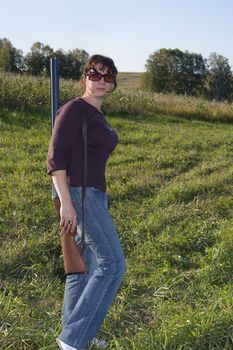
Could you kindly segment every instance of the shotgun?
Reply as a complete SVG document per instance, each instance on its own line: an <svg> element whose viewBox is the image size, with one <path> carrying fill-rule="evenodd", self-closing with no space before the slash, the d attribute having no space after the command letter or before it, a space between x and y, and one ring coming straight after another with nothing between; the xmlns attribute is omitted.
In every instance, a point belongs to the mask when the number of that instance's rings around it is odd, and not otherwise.
<svg viewBox="0 0 233 350"><path fill-rule="evenodd" d="M82 256L82 251L77 245L75 239L75 234L67 233L61 230L60 236L63 255L64 260L64 264L65 274L87 273L87 269ZM57 58L50 58L50 92L51 114L51 134L53 128L56 116L56 113L59 107L59 62ZM56 214L60 222L60 211L61 203L53 183L52 184L52 197Z"/></svg>

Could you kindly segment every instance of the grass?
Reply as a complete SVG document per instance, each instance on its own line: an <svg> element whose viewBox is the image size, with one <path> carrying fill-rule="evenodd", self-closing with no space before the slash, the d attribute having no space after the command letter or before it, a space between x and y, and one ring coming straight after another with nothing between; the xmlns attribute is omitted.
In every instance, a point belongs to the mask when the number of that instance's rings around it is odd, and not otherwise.
<svg viewBox="0 0 233 350"><path fill-rule="evenodd" d="M186 119L159 114L147 116L117 113L107 118L119 134L120 144L110 159L108 167L108 185L111 214L118 229L127 260L127 275L100 331L100 336L109 341L111 349L136 350L230 350L233 346L232 317L232 276L233 246L232 242L233 220L233 180L232 175L233 125ZM2 350L19 350L56 349L54 339L60 331L60 312L64 286L63 265L58 234L58 227L50 197L50 179L46 173L46 156L50 130L49 113L46 108L38 110L16 110L1 108L0 113L1 136L0 141L0 188L1 192L0 227L1 236L0 257L1 292L0 297L0 346Z"/></svg>
<svg viewBox="0 0 233 350"><path fill-rule="evenodd" d="M233 123L233 104L225 102L219 103L212 101L208 101L202 98L197 98L179 95L152 93L139 90L140 73L119 73L119 88L114 93L109 95L105 104L105 112L114 116L118 114L129 116L133 116L138 115L148 117L156 114L176 116L184 118L211 121L220 121L229 123ZM6 74L0 72L0 106L18 109L31 108L49 108L50 83L48 79L43 77L35 77L23 75ZM80 95L83 89L77 81L66 80L60 79L60 100L62 104L67 100Z"/></svg>
<svg viewBox="0 0 233 350"><path fill-rule="evenodd" d="M135 90L140 89L141 83L141 78L143 74L144 73L130 72L119 72L117 78L117 82L118 86L120 89Z"/></svg>

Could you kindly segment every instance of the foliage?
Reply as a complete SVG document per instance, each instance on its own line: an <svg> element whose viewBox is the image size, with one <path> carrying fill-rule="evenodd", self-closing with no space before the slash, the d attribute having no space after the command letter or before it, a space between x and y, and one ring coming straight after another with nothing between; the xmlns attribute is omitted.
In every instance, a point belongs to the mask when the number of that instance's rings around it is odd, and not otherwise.
<svg viewBox="0 0 233 350"><path fill-rule="evenodd" d="M78 79L80 78L83 66L88 57L88 53L84 50L76 49L66 52L63 50L54 51L51 47L40 42L34 42L29 53L24 57L22 51L15 48L7 38L0 39L0 71L16 73L27 73L36 76L50 76L50 58L56 57L59 58L60 64L60 74L61 78L71 79Z"/></svg>
<svg viewBox="0 0 233 350"><path fill-rule="evenodd" d="M75 79L79 79L81 75L83 68L84 64L87 60L88 56L87 52L84 50L75 49L66 53L62 50L59 50L54 53L54 56L59 59L59 73L62 78Z"/></svg>
<svg viewBox="0 0 233 350"><path fill-rule="evenodd" d="M120 144L110 159L107 171L110 211L118 230L126 257L127 271L124 281L100 331L99 336L109 341L111 350L231 350L233 345L232 318L232 274L233 266L232 225L233 221L232 136L233 128L232 124L212 123L154 114L147 117L140 115L116 113L107 119L119 134ZM1 192L0 225L1 236L0 255L0 344L1 350L57 350L54 339L60 331L60 312L64 285L63 266L57 224L50 197L50 180L46 173L45 162L50 132L49 111L12 110L4 108L0 110L1 145L0 150L0 188ZM108 104L104 106L108 113Z"/></svg>
<svg viewBox="0 0 233 350"><path fill-rule="evenodd" d="M50 60L53 56L53 49L48 46L43 44L39 42L35 42L32 46L31 48L31 52L26 55L25 58L26 70L29 74L37 76L42 74L49 75L50 65Z"/></svg>
<svg viewBox="0 0 233 350"><path fill-rule="evenodd" d="M0 71L7 72L18 73L22 73L25 68L24 63L23 54L21 50L18 50L12 46L11 42L8 39L4 38L5 39L0 39Z"/></svg>
<svg viewBox="0 0 233 350"><path fill-rule="evenodd" d="M0 105L18 108L31 107L33 108L38 107L48 107L50 104L50 82L48 78L41 76L36 77L32 76L22 75L8 74L0 73ZM78 83L74 81L60 79L60 83L61 87L60 92L60 102L62 103L76 96L77 92L80 94L81 89Z"/></svg>
<svg viewBox="0 0 233 350"><path fill-rule="evenodd" d="M166 93L171 93L205 97L209 99L222 100L231 100L233 95L233 78L230 66L229 67L228 59L220 55L213 53L209 56L208 60L203 59L202 55L194 53L190 53L187 51L183 52L177 49L167 49L163 48L150 55L146 64L146 71L142 77L141 86L143 89Z"/></svg>
<svg viewBox="0 0 233 350"><path fill-rule="evenodd" d="M67 53L63 50L58 50L54 52L52 48L39 42L37 42L32 45L31 52L26 55L25 60L27 68L27 72L32 75L40 75L42 74L46 76L50 76L50 58L55 57L59 59L59 64L60 68L59 73L62 78L71 79L78 79L80 78L83 66L87 59L88 55L86 51L77 49L72 50Z"/></svg>
<svg viewBox="0 0 233 350"><path fill-rule="evenodd" d="M224 57L213 52L209 57L208 62L208 67L207 90L208 97L218 100L223 100L230 99L232 95L233 90L232 77L231 69L227 58Z"/></svg>
<svg viewBox="0 0 233 350"><path fill-rule="evenodd" d="M231 100L233 97L233 79L231 69L228 62L228 59L215 53L211 54L208 60L204 59L201 54L191 53L177 49L168 49L162 48L150 55L146 63L146 72L142 74L141 85L141 89L162 93L184 94L190 96L202 96L210 99L223 100ZM30 52L24 57L22 51L15 48L8 39L4 38L0 40L0 72L23 73L27 73L30 75L49 77L50 73L50 58L55 57L59 59L60 74L61 78L68 79L79 79L81 75L84 64L88 58L88 53L84 50L78 49L70 50L67 52L61 49L54 51L51 47L40 42L33 43ZM122 76L122 87L127 88L124 82L125 77ZM139 73L135 73L136 80Z"/></svg>
<svg viewBox="0 0 233 350"><path fill-rule="evenodd" d="M187 118L191 118L229 122L233 122L233 105L225 102L219 103L213 101L211 102L202 98L197 98L186 96L170 94L162 94L147 92L125 88L126 84L124 79L123 84L124 89L121 88L121 81L119 81L119 87L114 93L109 95L105 102L104 111L108 111L108 113L115 114L137 115L138 114L148 116L160 113ZM49 80L44 77L37 77L0 73L0 106L5 106L19 108L32 107L30 108L49 107L50 85ZM77 81L60 79L60 103L62 104L66 101L82 94L82 87ZM135 80L135 75L133 75L133 83ZM130 73L127 76L129 80Z"/></svg>
<svg viewBox="0 0 233 350"><path fill-rule="evenodd" d="M163 48L150 55L147 61L146 66L147 73L144 78L144 86L157 92L172 92L178 94L199 95L203 92L205 75L206 75L206 63L201 54L191 53L187 51L183 52L178 49L167 49Z"/></svg>

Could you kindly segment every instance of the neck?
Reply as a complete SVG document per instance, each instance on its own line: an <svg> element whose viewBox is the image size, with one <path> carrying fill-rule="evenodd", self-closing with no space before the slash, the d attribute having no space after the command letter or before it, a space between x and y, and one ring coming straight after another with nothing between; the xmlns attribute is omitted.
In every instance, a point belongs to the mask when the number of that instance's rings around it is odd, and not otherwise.
<svg viewBox="0 0 233 350"><path fill-rule="evenodd" d="M89 94L85 93L80 97L83 99L87 102L93 106L98 110L101 112L101 105L102 107L103 100L102 98L98 98L94 96L90 96Z"/></svg>

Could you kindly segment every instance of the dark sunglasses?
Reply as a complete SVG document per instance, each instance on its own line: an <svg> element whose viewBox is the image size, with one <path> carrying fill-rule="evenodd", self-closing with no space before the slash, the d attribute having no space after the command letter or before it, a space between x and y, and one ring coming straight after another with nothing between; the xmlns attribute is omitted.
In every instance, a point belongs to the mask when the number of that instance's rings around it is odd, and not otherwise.
<svg viewBox="0 0 233 350"><path fill-rule="evenodd" d="M90 80L93 81L100 81L103 76L105 82L110 83L115 83L116 79L116 75L111 73L102 74L95 70L89 70L91 71L87 74Z"/></svg>

